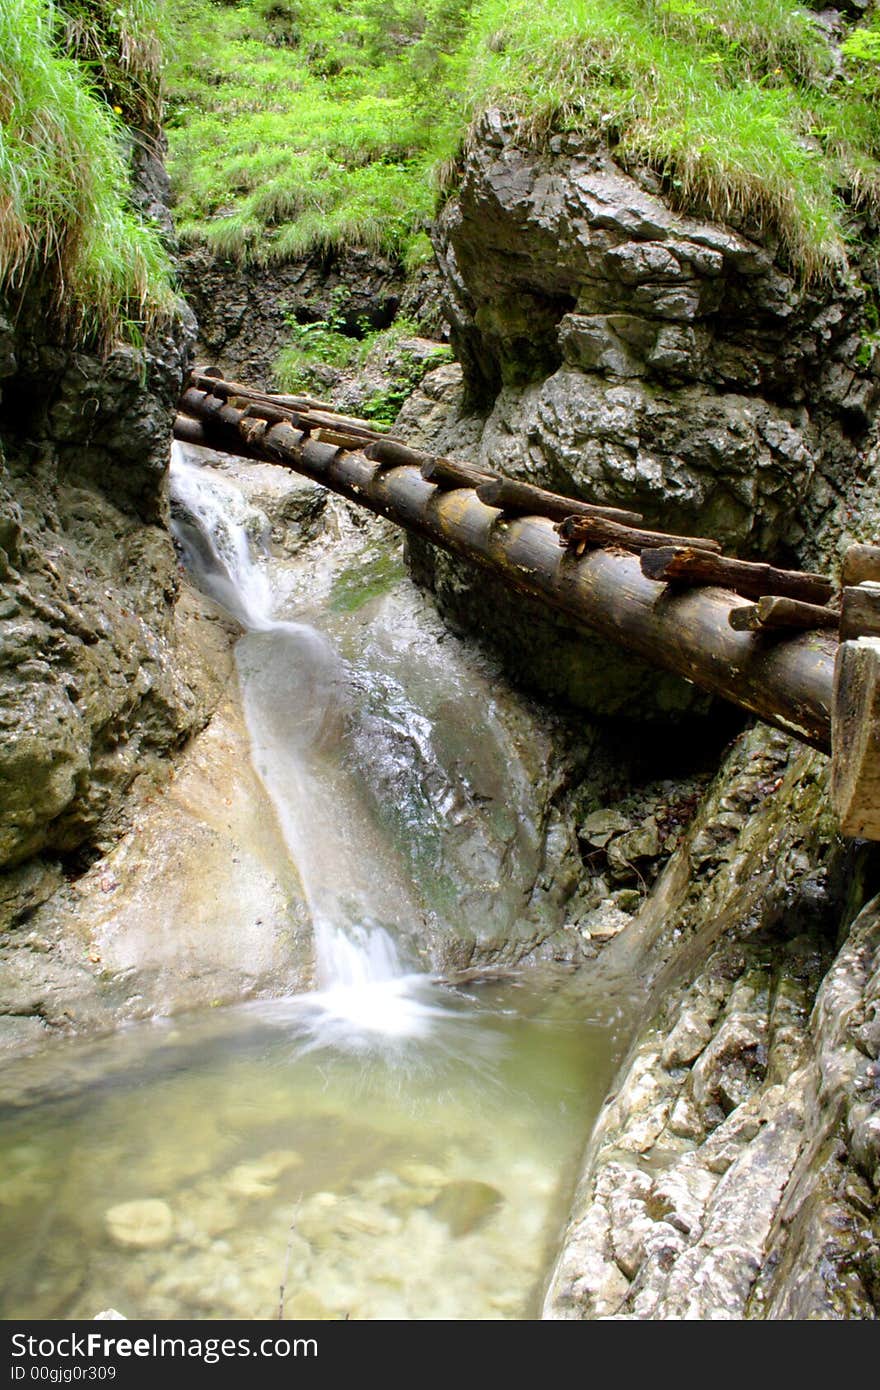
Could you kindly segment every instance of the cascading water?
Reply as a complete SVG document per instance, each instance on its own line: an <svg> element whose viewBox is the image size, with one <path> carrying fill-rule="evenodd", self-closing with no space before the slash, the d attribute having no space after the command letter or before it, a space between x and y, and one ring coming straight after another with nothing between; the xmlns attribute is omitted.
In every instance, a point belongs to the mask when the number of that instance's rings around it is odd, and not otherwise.
<svg viewBox="0 0 880 1390"><path fill-rule="evenodd" d="M293 1018L305 1027L310 1045L361 1046L378 1038L422 1038L438 1018L453 1016L426 974L403 967L393 935L411 931L421 914L403 869L383 842L345 764L348 696L345 666L327 639L310 625L274 618L271 587L262 565L254 559L249 533L261 534L260 518L235 489L211 471L189 461L181 446L175 442L171 470L173 529L189 570L202 589L223 606L247 630L235 649L254 764L275 806L287 844L301 876L314 925L317 992L290 1002Z"/></svg>
<svg viewBox="0 0 880 1390"><path fill-rule="evenodd" d="M625 1040L627 1023L601 979L585 987L551 966L483 986L477 999L462 999L416 967L424 940L439 941L467 961L478 944L535 942L533 907L550 836L541 827L542 725L505 703L477 657L450 641L410 586L395 579L376 602L347 608L352 578L364 589L365 553L343 529L343 544L315 542L304 565L260 558L266 521L217 468L198 468L177 450L173 470L175 532L197 581L245 627L235 652L253 762L274 804L285 839L264 832L265 802L256 801L254 836L290 882L297 864L315 927L315 992L174 1014L96 1039L60 1040L0 1073L0 1317L90 1318L102 1307L143 1318L438 1319L535 1317L583 1145ZM218 899L196 853L159 859L169 884L167 915L150 929L189 927L191 907L211 906L188 941L195 960L217 917L258 943L251 914L262 910L235 868ZM210 742L205 758L224 748L207 800L244 785L224 760L239 743Z"/></svg>

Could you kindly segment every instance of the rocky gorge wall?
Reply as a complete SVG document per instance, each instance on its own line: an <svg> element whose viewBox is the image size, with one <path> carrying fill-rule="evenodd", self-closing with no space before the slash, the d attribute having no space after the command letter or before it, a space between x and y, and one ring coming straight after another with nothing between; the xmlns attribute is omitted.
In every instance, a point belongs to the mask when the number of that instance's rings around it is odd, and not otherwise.
<svg viewBox="0 0 880 1390"><path fill-rule="evenodd" d="M634 903L618 889L583 914L577 926L606 969L650 982L650 1004L587 1152L572 1214L548 1287L544 1315L553 1318L873 1318L880 1303L878 938L876 849L840 840L829 809L827 760L764 728L739 733L674 835L639 837L608 786L605 802L573 799L585 879L612 888L615 862L631 865ZM397 422L403 438L561 491L635 508L663 529L716 536L731 553L832 568L847 542L875 538L878 379L869 330L877 267L869 256L823 285L804 286L765 244L736 229L677 214L651 172L627 173L601 143L561 136L536 151L498 113L489 113L466 154L460 189L440 216L435 239L452 339L461 363L427 376ZM459 562L410 539L410 566L452 624L499 652L515 679L584 709L600 746L614 730L652 720L672 762L718 714L686 689L494 590ZM665 827L666 796L640 822Z"/></svg>
<svg viewBox="0 0 880 1390"><path fill-rule="evenodd" d="M715 536L732 554L809 565L833 559L839 546L860 531L852 508L863 479L871 473L872 426L878 401L878 378L870 329L876 270L871 258L836 275L832 284L805 285L764 245L729 227L675 213L650 171L624 172L606 147L581 136L555 137L540 151L520 139L514 125L490 111L469 148L458 193L445 205L435 235L445 311L462 376L429 377L398 420L403 437L562 491L634 509L667 531ZM676 680L647 672L594 639L572 641L534 609L521 624L518 609L497 596L505 619L483 633L516 666L528 631L532 647L555 652L535 684L591 712L646 714L693 707L693 693ZM454 620L478 628L482 579L475 586L464 568L415 540L410 548L419 576Z"/></svg>

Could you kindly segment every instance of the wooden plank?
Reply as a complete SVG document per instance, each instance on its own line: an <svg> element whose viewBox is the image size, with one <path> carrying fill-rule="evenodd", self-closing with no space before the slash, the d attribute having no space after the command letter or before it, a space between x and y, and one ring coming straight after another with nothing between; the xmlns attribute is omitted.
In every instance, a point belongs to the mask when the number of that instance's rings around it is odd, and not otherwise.
<svg viewBox="0 0 880 1390"><path fill-rule="evenodd" d="M767 594L794 598L809 603L824 605L832 595L833 583L827 576L804 572L779 570L767 564L747 562L718 555L710 555L693 547L665 546L656 549L644 550L641 557L642 572L648 577L661 582L672 582L688 586L716 585L755 600Z"/></svg>
<svg viewBox="0 0 880 1390"><path fill-rule="evenodd" d="M844 587L841 600L840 627L841 640L848 640L862 636L880 636L880 582L865 581L858 584Z"/></svg>
<svg viewBox="0 0 880 1390"><path fill-rule="evenodd" d="M570 516L555 527L560 537L560 543L567 546L615 546L631 551L638 551L666 546L686 546L696 551L720 552L722 546L714 539L685 537L627 526L600 517Z"/></svg>
<svg viewBox="0 0 880 1390"><path fill-rule="evenodd" d="M880 638L862 637L840 643L836 659L832 705L831 797L843 835L880 840Z"/></svg>
<svg viewBox="0 0 880 1390"><path fill-rule="evenodd" d="M858 543L848 547L843 557L841 569L841 580L843 587L857 585L865 581L880 582L880 546L870 544Z"/></svg>
<svg viewBox="0 0 880 1390"><path fill-rule="evenodd" d="M638 526L644 519L641 514L609 506L603 503L590 503L551 492L529 484L502 477L494 481L481 484L476 491L480 500L511 515L538 515L561 521L571 516L580 516L593 519L603 518L625 525Z"/></svg>
<svg viewBox="0 0 880 1390"><path fill-rule="evenodd" d="M729 621L732 628L738 631L769 631L837 629L841 615L836 609L803 602L795 599L773 596L764 596L755 604L745 604L731 610Z"/></svg>

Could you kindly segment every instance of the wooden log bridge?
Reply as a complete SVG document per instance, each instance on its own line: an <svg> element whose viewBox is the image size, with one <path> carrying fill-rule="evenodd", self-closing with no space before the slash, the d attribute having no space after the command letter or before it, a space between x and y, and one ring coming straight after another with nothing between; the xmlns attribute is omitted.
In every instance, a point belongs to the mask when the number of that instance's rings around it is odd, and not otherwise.
<svg viewBox="0 0 880 1390"><path fill-rule="evenodd" d="M311 398L263 394L204 369L192 372L182 398L174 437L237 455L285 465L450 552L484 567L513 589L545 603L575 623L737 705L812 746L833 754L835 799L844 832L880 840L880 673L880 637L853 635L843 643L834 627L831 579L723 557L716 541L646 530L638 514L605 502L568 499L466 464L429 455ZM848 605L851 623L864 605ZM762 602L764 595L786 598L786 603Z"/></svg>

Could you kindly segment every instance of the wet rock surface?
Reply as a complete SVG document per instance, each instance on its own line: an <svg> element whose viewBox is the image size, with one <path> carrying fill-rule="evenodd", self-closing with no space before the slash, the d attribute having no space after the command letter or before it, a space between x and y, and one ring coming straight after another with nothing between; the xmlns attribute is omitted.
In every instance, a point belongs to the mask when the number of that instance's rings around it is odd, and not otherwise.
<svg viewBox="0 0 880 1390"><path fill-rule="evenodd" d="M0 865L13 866L41 851L69 853L96 837L100 825L138 773L176 746L207 715L198 691L185 683L173 652L173 602L177 587L177 563L165 524L169 409L180 384L185 339L168 336L141 353L119 348L104 360L41 346L19 324L16 376L4 383L0 415L0 639L2 643L0 771Z"/></svg>
<svg viewBox="0 0 880 1390"><path fill-rule="evenodd" d="M304 988L311 977L311 935L297 871L289 865L270 803L251 768L248 741L238 700L230 647L239 630L211 601L187 589L178 607L175 650L184 672L209 671L214 686L205 693L216 711L209 727L178 760L172 777L141 775L115 825L110 847L87 872L66 879L47 865L37 901L23 908L25 885L15 894L17 917L0 939L0 1045L18 1051L70 1032L102 1031L126 1021L286 989Z"/></svg>
<svg viewBox="0 0 880 1390"><path fill-rule="evenodd" d="M860 878L858 854L837 842L824 801L824 758L791 748L783 737L765 731L748 734L734 748L687 835L619 946L639 953L643 969L654 975L657 1012L639 1036L594 1132L568 1227L549 1288L544 1316L555 1318L873 1318L876 1304L876 1113L854 1078L873 1066L860 1031L874 1015L877 903L864 909L836 960L834 955L847 883Z"/></svg>

